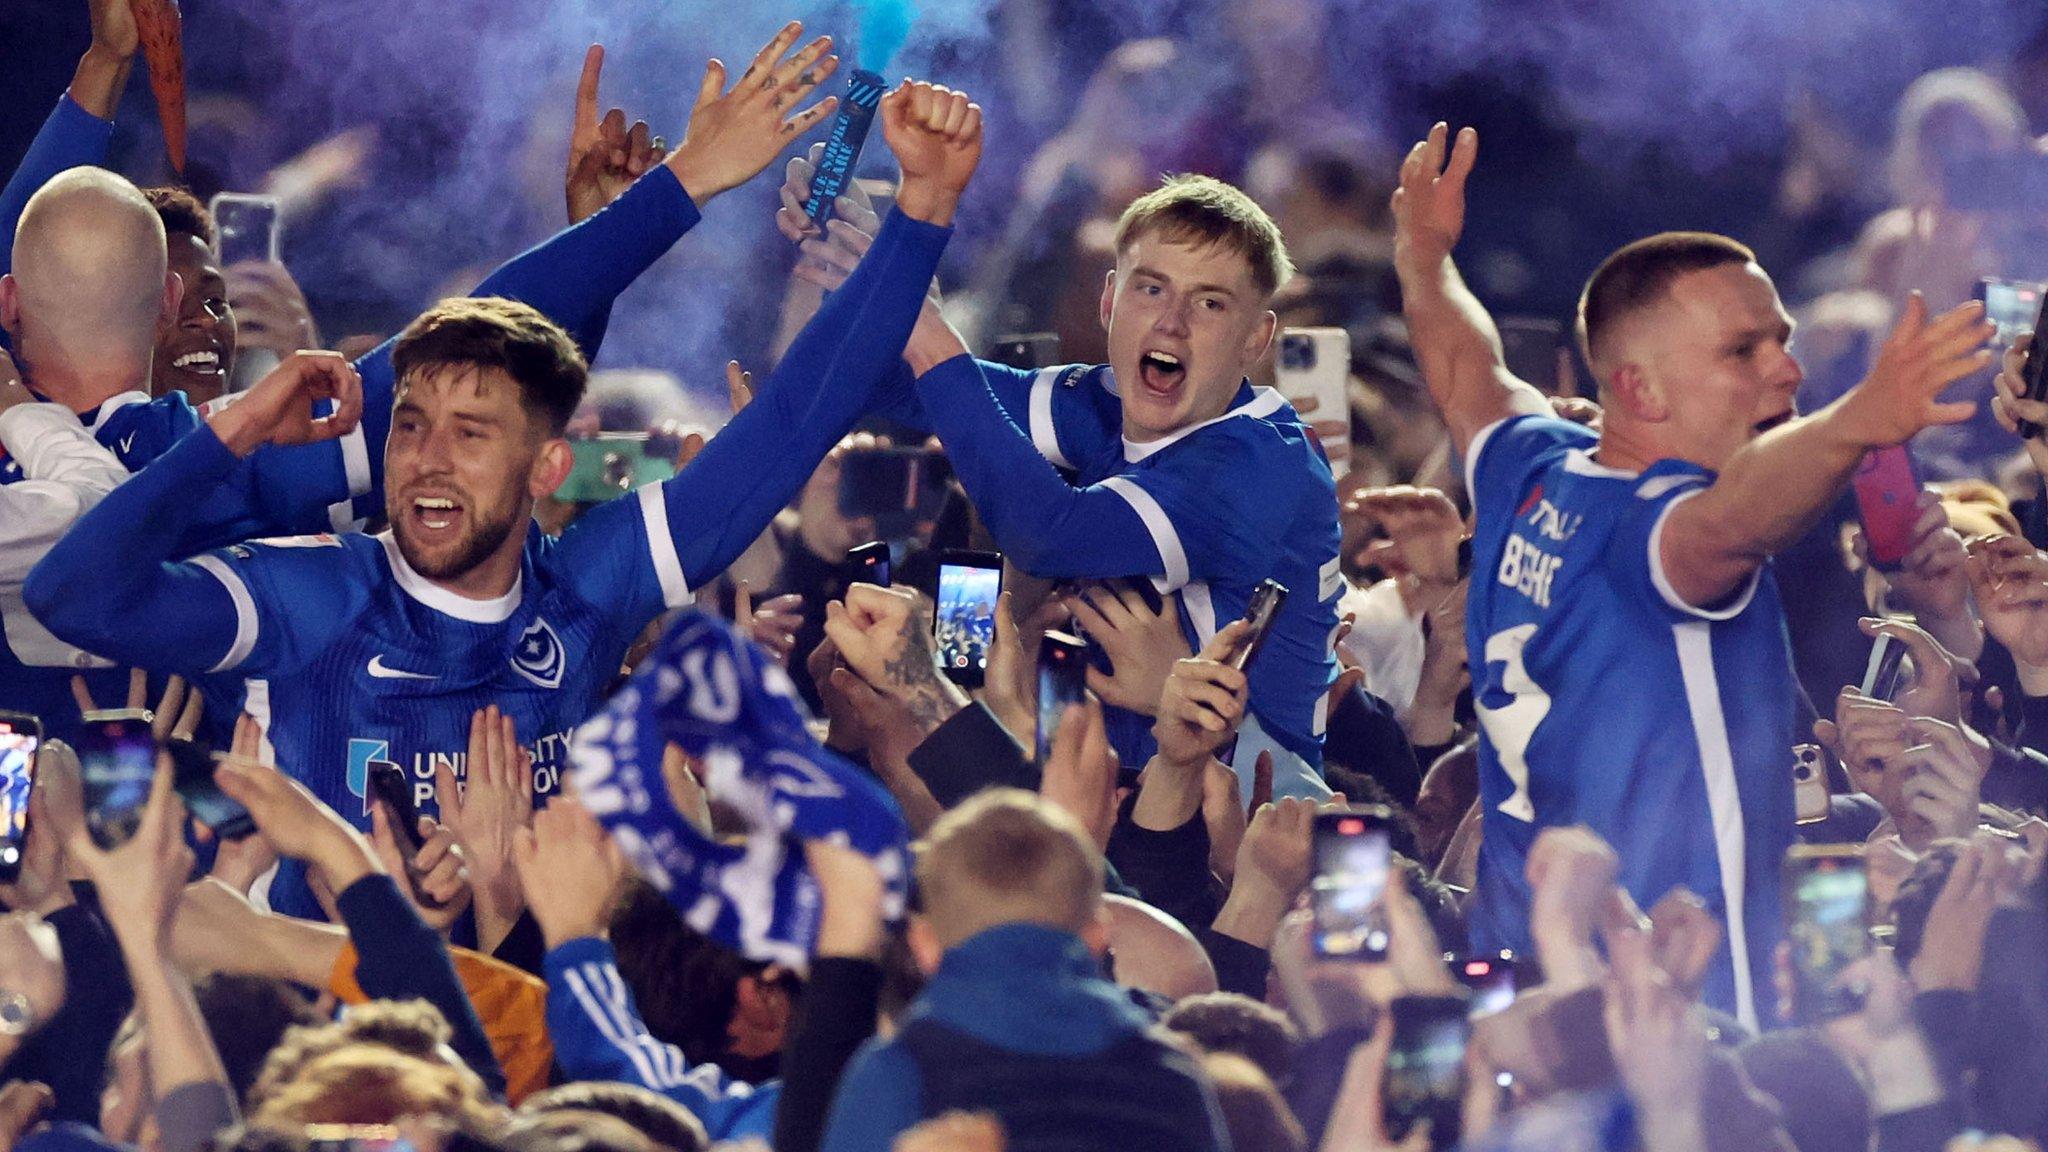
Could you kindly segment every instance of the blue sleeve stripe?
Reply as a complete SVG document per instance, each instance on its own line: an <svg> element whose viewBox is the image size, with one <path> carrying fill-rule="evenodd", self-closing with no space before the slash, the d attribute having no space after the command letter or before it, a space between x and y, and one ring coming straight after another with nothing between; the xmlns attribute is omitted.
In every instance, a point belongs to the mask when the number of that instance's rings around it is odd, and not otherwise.
<svg viewBox="0 0 2048 1152"><path fill-rule="evenodd" d="M1103 480L1100 486L1120 496L1139 517L1146 527L1165 568L1164 585L1158 589L1163 594L1180 588L1188 583L1190 576L1189 563L1178 533L1170 518L1153 496L1129 478L1118 476Z"/></svg>
<svg viewBox="0 0 2048 1152"><path fill-rule="evenodd" d="M692 603L694 598L670 527L664 489L660 483L649 483L636 491L647 537L650 559L659 581L665 606L670 609L685 607Z"/></svg>
<svg viewBox="0 0 2048 1152"><path fill-rule="evenodd" d="M1031 386L1028 417L1030 435L1034 444L1042 455L1057 466L1071 470L1076 467L1064 455L1059 446L1053 412L1053 404L1056 382L1062 370L1057 367L1048 367L1038 372Z"/></svg>
<svg viewBox="0 0 2048 1152"><path fill-rule="evenodd" d="M236 616L236 635L226 655L211 669L210 673L223 673L236 667L250 656L258 637L258 619L253 598L245 583L237 573L216 555L202 555L193 558L192 564L216 577L225 587L233 603Z"/></svg>

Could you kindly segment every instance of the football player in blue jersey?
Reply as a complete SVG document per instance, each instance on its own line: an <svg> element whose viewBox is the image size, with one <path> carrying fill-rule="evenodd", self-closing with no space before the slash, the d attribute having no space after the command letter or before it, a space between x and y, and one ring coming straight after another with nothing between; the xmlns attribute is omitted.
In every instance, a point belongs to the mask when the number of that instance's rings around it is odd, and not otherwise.
<svg viewBox="0 0 2048 1152"><path fill-rule="evenodd" d="M1932 319L1914 296L1864 381L1837 401L1803 418L1793 408L1801 371L1790 351L1793 323L1749 248L1720 235L1669 232L1622 247L1594 272L1580 301L1579 335L1605 410L1600 434L1555 417L1543 394L1507 372L1496 328L1453 264L1478 137L1439 124L1408 155L1393 202L1403 307L1427 383L1463 459L1476 517L1467 640L1481 730L1481 799L1485 818L1472 942L1480 950L1529 947L1527 852L1542 827L1584 824L1619 850L1623 883L1643 907L1683 885L1723 918L1729 947L1706 986L1709 1002L1755 1025L1779 931L1779 861L1793 838L1791 754L1795 690L1783 616L1767 561L1806 532L1843 491L1867 451L1903 442L1923 428L1967 419L1975 406L1938 400L1945 386L1985 367L1991 329L1974 302Z"/></svg>
<svg viewBox="0 0 2048 1152"><path fill-rule="evenodd" d="M199 401L218 392L237 358L236 330L204 207L176 189L144 192L162 225L147 236L140 215L103 219L63 205L82 190L134 189L98 167L110 146L113 77L95 59L102 42L124 43L121 30L104 28L119 6L93 4L95 46L0 196L0 284L16 303L0 312L0 343L16 346L29 387L73 410L129 470L143 467L200 424ZM601 51L586 58L566 181L572 226L490 274L475 292L525 301L565 328L589 358L599 347L614 299L700 219L678 158L636 151L617 110L600 122L596 110ZM368 398L366 417L348 436L304 448L259 450L213 491L188 522L180 556L254 537L356 529L382 509L381 477L393 382L388 341L357 361ZM79 718L67 680L82 671L94 696L117 697L125 679L106 659L58 641L22 608L18 582L0 583L0 701L39 714L54 735L70 734ZM169 267L183 294L145 310L134 306L135 289L110 282L129 268L161 262L168 241ZM822 39L804 49L805 70L822 79L834 69ZM22 480L21 462L0 456L0 485ZM138 251L115 260L124 237ZM81 332L88 347L75 353L59 337L78 343Z"/></svg>
<svg viewBox="0 0 2048 1152"><path fill-rule="evenodd" d="M1307 427L1275 391L1251 386L1246 375L1269 348L1278 321L1267 303L1292 269L1276 225L1246 194L1213 178L1182 176L1138 200L1121 217L1115 235L1116 267L1105 279L1099 315L1109 337L1110 363L1022 370L975 359L931 304L905 353L916 380L914 398L892 395L890 414L935 428L970 498L1007 558L1032 575L1055 579L1148 576L1159 593L1176 596L1190 653L1204 648L1222 626L1243 615L1259 582L1276 578L1289 594L1251 672L1250 708L1233 757L1246 798L1258 752L1273 752L1275 795L1327 796L1320 769L1327 692L1334 679L1335 603L1341 591L1334 479ZM857 256L863 238L841 221L830 235L807 240L799 277L828 287ZM1145 763L1154 751L1149 718L1110 708L1112 737L1125 763ZM804 237L795 164L778 221L791 238Z"/></svg>
<svg viewBox="0 0 2048 1152"><path fill-rule="evenodd" d="M153 670L247 679L246 708L264 722L276 756L334 808L363 823L374 773L403 772L423 808L432 808L436 763L461 763L474 711L496 703L532 750L537 793L554 790L571 730L591 713L636 635L663 609L681 606L757 537L877 395L899 357L948 236L954 207L980 156L980 113L958 93L907 84L883 103L885 134L903 169L903 188L869 262L816 316L749 404L674 478L587 512L558 539L544 536L530 518L535 499L556 489L573 462L562 432L582 393L586 367L567 334L529 307L504 300L448 300L409 325L391 354L398 385L384 472L389 532L261 541L172 562L192 502L259 446L314 442L344 434L362 400L356 372L334 355L301 353L117 490L44 559L27 584L28 607L65 640ZM796 34L792 24L728 94L714 64L677 154L692 201L701 202L749 179L832 104L789 115L818 78L803 54L783 60ZM313 416L328 399L341 404L333 417Z"/></svg>

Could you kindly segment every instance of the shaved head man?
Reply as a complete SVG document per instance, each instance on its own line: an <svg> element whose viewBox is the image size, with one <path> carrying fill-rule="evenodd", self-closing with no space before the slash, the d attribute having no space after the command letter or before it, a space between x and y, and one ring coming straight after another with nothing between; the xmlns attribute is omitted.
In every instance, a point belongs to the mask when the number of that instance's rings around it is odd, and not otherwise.
<svg viewBox="0 0 2048 1152"><path fill-rule="evenodd" d="M180 280L168 271L165 232L157 213L133 184L103 169L82 166L59 174L30 199L18 225L11 273L0 279L0 321L11 337L25 375L39 393L76 410L85 411L124 391L147 390L157 325L176 319L181 292Z"/></svg>

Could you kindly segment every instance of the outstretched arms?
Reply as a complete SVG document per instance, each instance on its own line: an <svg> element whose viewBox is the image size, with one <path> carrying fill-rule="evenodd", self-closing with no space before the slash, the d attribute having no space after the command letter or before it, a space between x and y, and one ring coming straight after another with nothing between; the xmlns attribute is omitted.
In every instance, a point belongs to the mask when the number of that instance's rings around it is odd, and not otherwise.
<svg viewBox="0 0 2048 1152"><path fill-rule="evenodd" d="M1446 157L1448 126L1440 122L1407 154L1391 204L1395 219L1395 266L1414 350L1434 402L1451 430L1454 448L1462 457L1478 431L1509 416L1550 411L1541 393L1508 372L1498 332L1490 315L1465 283L1451 255L1465 225L1465 184L1476 162L1479 138L1473 128L1462 129Z"/></svg>

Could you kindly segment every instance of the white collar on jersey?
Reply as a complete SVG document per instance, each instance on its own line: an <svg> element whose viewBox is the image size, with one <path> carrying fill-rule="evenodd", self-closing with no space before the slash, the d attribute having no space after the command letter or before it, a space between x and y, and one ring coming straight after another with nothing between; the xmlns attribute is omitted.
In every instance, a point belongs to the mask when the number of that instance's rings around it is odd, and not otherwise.
<svg viewBox="0 0 2048 1152"><path fill-rule="evenodd" d="M1568 472L1589 477L1633 480L1640 476L1639 472L1615 468L1598 463L1593 457L1590 451L1585 449L1572 449L1565 454L1564 465Z"/></svg>
<svg viewBox="0 0 2048 1152"><path fill-rule="evenodd" d="M1263 418L1271 415L1286 403L1285 398L1272 387L1254 388L1251 399L1215 418L1184 428L1153 441L1139 442L1123 437L1124 457L1128 463L1136 463L1201 429L1228 419L1241 416Z"/></svg>
<svg viewBox="0 0 2048 1152"><path fill-rule="evenodd" d="M137 390L120 393L102 402L97 409L93 419L88 426L89 430L96 433L103 424L116 412L131 405L148 403L151 398L147 392Z"/></svg>
<svg viewBox="0 0 2048 1152"><path fill-rule="evenodd" d="M410 567L398 547L392 532L388 530L375 536L384 549L396 580L402 590L414 599L429 608L464 621L482 624L502 623L515 612L523 597L523 573L515 577L515 583L506 594L489 600L468 598L440 586Z"/></svg>

